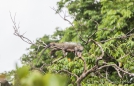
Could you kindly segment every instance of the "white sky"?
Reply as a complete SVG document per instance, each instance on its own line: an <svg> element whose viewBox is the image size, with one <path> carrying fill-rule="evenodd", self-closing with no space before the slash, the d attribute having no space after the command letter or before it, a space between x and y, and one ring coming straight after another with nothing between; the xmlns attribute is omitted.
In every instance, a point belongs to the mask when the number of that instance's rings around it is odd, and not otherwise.
<svg viewBox="0 0 134 86"><path fill-rule="evenodd" d="M13 34L14 31L12 27L13 25L11 20L9 10L12 14L13 17L16 12L16 23L19 23L20 21L20 32L22 33L26 32L25 36L34 41L36 39L41 37L45 34L52 34L54 31L56 27L60 27L64 29L65 27L70 26L67 22L60 18L59 15L54 14L56 13L49 7L56 7L56 2L60 0L0 0L0 73L5 71L9 71L10 70L15 69L15 65L16 63L20 64L19 60L21 56L25 53L26 53L26 47L27 49L30 45L24 42L18 37L14 35Z"/></svg>

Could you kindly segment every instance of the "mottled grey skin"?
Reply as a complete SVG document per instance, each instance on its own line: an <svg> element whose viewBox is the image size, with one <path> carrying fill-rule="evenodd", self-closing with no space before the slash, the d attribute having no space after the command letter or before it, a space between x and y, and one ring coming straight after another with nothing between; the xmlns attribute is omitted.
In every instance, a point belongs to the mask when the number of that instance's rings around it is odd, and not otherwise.
<svg viewBox="0 0 134 86"><path fill-rule="evenodd" d="M62 43L51 43L47 46L51 49L51 53L49 53L55 57L55 52L59 50L63 50L62 51L64 55L64 58L66 56L68 52L74 52L75 54L75 56L81 57L83 49L83 46L79 45L81 44L70 42L66 42Z"/></svg>

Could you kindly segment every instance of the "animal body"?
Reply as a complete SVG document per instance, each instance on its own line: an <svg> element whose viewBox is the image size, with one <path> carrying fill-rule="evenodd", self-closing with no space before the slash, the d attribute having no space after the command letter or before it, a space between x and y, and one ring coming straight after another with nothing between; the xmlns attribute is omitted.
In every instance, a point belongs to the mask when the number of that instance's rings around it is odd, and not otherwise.
<svg viewBox="0 0 134 86"><path fill-rule="evenodd" d="M61 50L62 50L64 57L66 56L68 52L74 52L75 56L81 57L83 49L83 46L79 45L81 44L70 42L66 42L62 43L51 43L46 47L51 49L51 53L49 53L55 57L55 52Z"/></svg>

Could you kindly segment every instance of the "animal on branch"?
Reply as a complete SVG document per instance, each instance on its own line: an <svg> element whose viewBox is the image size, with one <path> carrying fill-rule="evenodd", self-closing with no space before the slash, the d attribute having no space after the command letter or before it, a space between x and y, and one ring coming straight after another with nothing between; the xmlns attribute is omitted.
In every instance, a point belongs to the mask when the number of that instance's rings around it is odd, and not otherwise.
<svg viewBox="0 0 134 86"><path fill-rule="evenodd" d="M53 43L55 42L49 44L45 47L48 48L52 49L51 50L51 54L50 52L51 56L56 57L55 52L61 50L62 50L64 57L66 56L68 52L72 52L76 55L74 56L81 57L83 49L83 46L80 44L72 42L56 43Z"/></svg>

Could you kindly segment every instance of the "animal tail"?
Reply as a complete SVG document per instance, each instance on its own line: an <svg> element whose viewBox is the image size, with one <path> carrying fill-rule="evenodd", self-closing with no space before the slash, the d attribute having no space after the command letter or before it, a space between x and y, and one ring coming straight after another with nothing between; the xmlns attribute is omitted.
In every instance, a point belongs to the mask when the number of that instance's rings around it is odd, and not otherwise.
<svg viewBox="0 0 134 86"><path fill-rule="evenodd" d="M39 56L36 64L38 64L38 63L40 60L42 55L45 51L46 49L50 47L50 44L48 44L41 52L40 56Z"/></svg>

